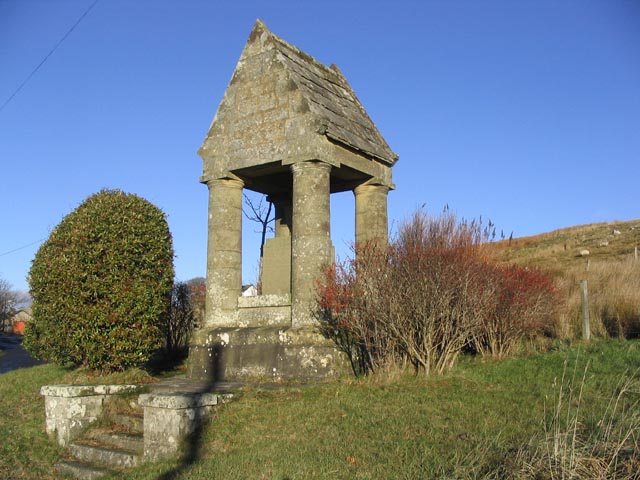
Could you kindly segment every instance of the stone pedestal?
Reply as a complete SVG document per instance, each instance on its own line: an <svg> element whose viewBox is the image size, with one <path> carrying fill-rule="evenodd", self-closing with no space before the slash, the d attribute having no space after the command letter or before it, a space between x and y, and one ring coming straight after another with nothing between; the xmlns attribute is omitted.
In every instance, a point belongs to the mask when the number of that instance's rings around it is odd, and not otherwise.
<svg viewBox="0 0 640 480"><path fill-rule="evenodd" d="M209 331L202 340L204 346L191 353L189 375L194 380L206 380L239 382L266 382L322 380L347 375L351 372L350 365L344 353L338 350L333 342L324 338L312 327L267 327L227 328L220 328Z"/></svg>

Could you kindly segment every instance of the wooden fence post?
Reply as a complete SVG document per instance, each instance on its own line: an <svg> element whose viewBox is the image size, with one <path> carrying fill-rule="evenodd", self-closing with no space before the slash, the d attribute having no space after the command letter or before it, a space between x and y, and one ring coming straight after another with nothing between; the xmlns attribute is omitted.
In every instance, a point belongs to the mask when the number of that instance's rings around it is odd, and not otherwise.
<svg viewBox="0 0 640 480"><path fill-rule="evenodd" d="M588 295L587 280L583 280L580 282L581 292L582 306L583 328L583 339L588 341L590 338L590 321L589 314Z"/></svg>

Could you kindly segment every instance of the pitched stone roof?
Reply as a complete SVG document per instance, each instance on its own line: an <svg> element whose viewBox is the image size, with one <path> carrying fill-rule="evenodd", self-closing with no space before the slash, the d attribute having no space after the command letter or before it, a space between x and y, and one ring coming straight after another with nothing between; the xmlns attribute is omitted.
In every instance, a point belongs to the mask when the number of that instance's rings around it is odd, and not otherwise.
<svg viewBox="0 0 640 480"><path fill-rule="evenodd" d="M390 148L367 113L346 79L335 64L328 67L269 31L262 21L257 20L249 39L266 34L270 38L262 44L273 46L281 55L280 59L289 71L293 82L297 85L308 102L310 111L318 117L322 126L320 133L335 141L392 165L399 158Z"/></svg>
<svg viewBox="0 0 640 480"><path fill-rule="evenodd" d="M280 161L287 163L309 159L332 161L325 145L332 144L370 164L374 170L379 166L385 168L392 166L398 158L381 135L341 72L334 66L328 67L272 33L259 19L252 30L202 147L199 152L205 161L205 175L216 177L229 172ZM351 167L361 171L368 170L366 165ZM367 172L372 176L379 177L377 170ZM382 171L381 176L390 176Z"/></svg>

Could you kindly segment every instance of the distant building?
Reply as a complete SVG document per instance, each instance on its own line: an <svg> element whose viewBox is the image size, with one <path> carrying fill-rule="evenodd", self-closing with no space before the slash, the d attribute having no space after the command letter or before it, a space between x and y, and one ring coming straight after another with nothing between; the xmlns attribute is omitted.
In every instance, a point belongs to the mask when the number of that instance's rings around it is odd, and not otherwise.
<svg viewBox="0 0 640 480"><path fill-rule="evenodd" d="M8 326L6 328L9 333L23 334L25 326L32 318L32 310L30 306L28 308L21 310L14 315L11 319Z"/></svg>
<svg viewBox="0 0 640 480"><path fill-rule="evenodd" d="M257 289L254 285L250 284L251 285L242 285L242 291L241 296L246 297L253 297L258 295L258 293Z"/></svg>

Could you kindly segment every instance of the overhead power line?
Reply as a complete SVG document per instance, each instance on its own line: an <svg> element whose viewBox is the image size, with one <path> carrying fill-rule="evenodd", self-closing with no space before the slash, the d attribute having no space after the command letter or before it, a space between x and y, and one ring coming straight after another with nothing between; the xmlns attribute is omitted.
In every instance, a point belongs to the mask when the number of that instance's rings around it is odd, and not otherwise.
<svg viewBox="0 0 640 480"><path fill-rule="evenodd" d="M41 238L43 239L40 239L30 243L6 252L0 253L0 257L8 255L26 248L39 243L45 240L45 238Z"/></svg>
<svg viewBox="0 0 640 480"><path fill-rule="evenodd" d="M43 59L26 78L7 99L0 107L0 112L8 105L13 98L17 95L49 58L66 39L71 33L82 21L87 15L93 7L97 4L99 0L95 0L84 12L79 18L55 45Z"/></svg>

